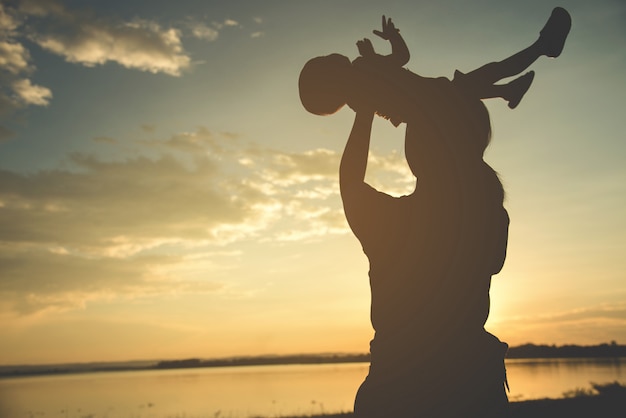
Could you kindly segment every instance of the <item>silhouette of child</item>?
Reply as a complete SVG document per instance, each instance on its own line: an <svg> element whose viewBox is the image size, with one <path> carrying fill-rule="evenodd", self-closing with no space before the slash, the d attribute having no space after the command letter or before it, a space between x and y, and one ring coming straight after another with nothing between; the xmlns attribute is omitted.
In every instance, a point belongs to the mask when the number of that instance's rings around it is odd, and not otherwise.
<svg viewBox="0 0 626 418"><path fill-rule="evenodd" d="M360 56L352 62L345 56L337 54L313 58L305 64L299 79L299 87L301 102L309 112L319 115L328 115L334 113L346 104L350 105L354 101L366 101L373 105L379 115L388 118L396 126L402 122L406 122L407 115L403 115L404 104L385 101L386 91L392 85L402 89L408 86L399 85L399 80L407 80L406 73L419 78L424 78L403 68L405 74L397 73L409 60L409 51L401 35L391 20L382 17L382 31L373 30L374 34L390 42L393 52L386 56L376 54L370 40L366 38L357 42ZM542 55L555 58L560 55L571 26L571 17L565 9L557 7L553 10L538 39L527 48L499 62L492 62L466 74L455 70L453 82L464 94L478 99L503 98L513 110L518 105L532 83L534 76L533 70L506 84L494 84L500 80L520 74Z"/></svg>

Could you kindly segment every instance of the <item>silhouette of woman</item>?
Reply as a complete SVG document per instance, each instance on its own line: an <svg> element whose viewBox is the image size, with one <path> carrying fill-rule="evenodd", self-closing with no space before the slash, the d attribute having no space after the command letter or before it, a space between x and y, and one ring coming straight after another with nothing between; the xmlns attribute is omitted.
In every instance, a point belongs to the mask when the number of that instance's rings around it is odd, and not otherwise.
<svg viewBox="0 0 626 418"><path fill-rule="evenodd" d="M413 106L414 118L407 121L405 152L410 168L418 180L414 192L407 196L395 198L375 190L364 181L372 122L375 111L365 103L352 103L357 115L343 155L340 170L340 187L346 217L370 262L371 320L376 333L370 345L371 365L369 374L359 390L355 403L355 416L360 417L479 417L502 416L506 409L504 358L507 346L483 329L489 310L489 291L491 276L499 272L503 264L506 252L509 218L503 206L504 193L496 174L481 158L489 136L489 117L481 100L466 97L447 79L430 79L434 96L429 96L429 107Z"/></svg>
<svg viewBox="0 0 626 418"><path fill-rule="evenodd" d="M483 329L489 310L490 278L502 268L506 254L509 218L503 206L504 192L496 173L482 159L490 138L490 120L481 98L504 97L514 108L529 87L532 76L525 75L506 85L494 85L497 80L520 73L541 55L559 55L570 26L569 14L556 8L537 42L502 62L489 64L467 74L457 72L454 80L422 77L398 67L408 61L408 51L391 21L383 19L383 31L374 33L392 42L392 55L385 57L376 55L367 39L358 43L362 57L352 63L335 54L321 61L310 60L301 73L300 92L303 103L308 110L318 114L333 113L346 102L357 114L342 157L340 168L340 188L346 217L352 230L361 243L370 264L371 320L376 335L370 343L371 359L369 374L359 389L355 402L355 416L359 418L406 417L502 417L507 414L506 375L503 360L508 346ZM377 113L390 119L394 126L406 121L405 152L408 164L417 179L415 190L409 195L395 198L374 189L364 181L373 119ZM323 80L328 89L311 89L311 74Z"/></svg>

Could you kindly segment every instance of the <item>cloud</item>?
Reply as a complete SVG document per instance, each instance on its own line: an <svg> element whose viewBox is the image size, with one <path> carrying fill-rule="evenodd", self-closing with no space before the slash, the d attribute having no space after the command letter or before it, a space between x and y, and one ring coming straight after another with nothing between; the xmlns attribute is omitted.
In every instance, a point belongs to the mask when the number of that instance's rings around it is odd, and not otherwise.
<svg viewBox="0 0 626 418"><path fill-rule="evenodd" d="M310 150L299 153L269 152L260 152L254 149L250 149L248 154L260 157L255 159L247 158L243 162L252 166L257 165L265 159L271 159L271 164L263 166L263 176L267 181L284 186L293 186L315 181L329 181L334 184L337 178L340 156L337 152L326 149L318 149ZM378 189L395 196L411 193L415 185L415 178L411 173L405 160L399 153L395 152L382 156L372 151L369 158L368 167L368 176L367 181ZM319 193L321 189L310 185L306 193ZM300 188L297 193L304 193Z"/></svg>
<svg viewBox="0 0 626 418"><path fill-rule="evenodd" d="M235 27L241 25L236 20L230 19L226 19L223 23L224 27L225 26Z"/></svg>
<svg viewBox="0 0 626 418"><path fill-rule="evenodd" d="M33 85L29 79L20 79L13 82L12 86L14 92L19 100L26 105L32 105L47 106L52 96L52 92L48 88L36 85Z"/></svg>
<svg viewBox="0 0 626 418"><path fill-rule="evenodd" d="M0 297L14 302L11 309L21 315L80 308L90 301L122 297L136 297L192 291L219 291L227 278L216 280L216 274L223 271L224 258L213 264L206 260L212 253L240 251L243 243L247 248L274 243L317 240L330 234L345 234L349 231L342 212L337 183L339 154L332 150L316 149L299 152L285 152L247 143L234 133L214 133L203 126L192 131L177 133L165 138L140 141L132 158L106 160L87 154L69 154L62 168L26 173L0 169L0 278ZM128 147L129 142L106 137L96 137L111 147ZM211 282L197 282L188 277L188 271L202 271L201 277L214 277ZM394 167L391 161L380 159L376 169L381 173Z"/></svg>
<svg viewBox="0 0 626 418"><path fill-rule="evenodd" d="M600 341L608 341L626 337L626 303L605 303L557 312L548 312L539 314L500 318L491 325L504 335L508 334L509 343L518 344L528 342L515 340L517 335L534 335L535 342L562 344L568 344L575 341L585 344L596 344Z"/></svg>
<svg viewBox="0 0 626 418"><path fill-rule="evenodd" d="M186 240L211 239L213 229L229 225L245 225L255 216L253 205L263 203L264 196L245 182L235 185L220 176L214 161L209 158L195 158L195 167L189 168L182 162L166 155L154 160L142 157L120 161L103 161L88 155L74 154L69 157L75 170L48 170L29 175L0 171L0 194L2 218L0 222L0 239L6 242L22 242L63 245L81 252L98 254L111 253L127 236L138 248L148 248L162 240ZM128 253L136 252L129 247Z"/></svg>
<svg viewBox="0 0 626 418"><path fill-rule="evenodd" d="M11 74L16 75L28 70L30 57L28 52L22 44L6 39L0 41L0 68L1 68Z"/></svg>
<svg viewBox="0 0 626 418"><path fill-rule="evenodd" d="M180 152L190 158L186 160L164 152L155 158L139 157L107 162L91 155L71 154L67 168L41 171L29 174L0 170L0 274L0 296L12 301L11 309L20 314L28 314L79 308L91 300L132 295L137 295L219 289L219 284L189 281L175 272L178 264L199 262L193 257L196 252L251 238L268 226L269 221L276 218L276 202L260 190L257 182L229 176L217 158L207 156L207 150L226 157L232 153L219 144L220 140L228 145L236 141L231 135L215 136L203 127L194 132L177 134L159 143L167 150Z"/></svg>
<svg viewBox="0 0 626 418"><path fill-rule="evenodd" d="M3 251L0 255L0 274L4 279L0 284L0 294L6 295L8 300L12 301L13 309L22 315L49 310L57 311L84 307L87 301L111 297L122 292L127 295L137 294L162 293L165 282L155 275L150 275L151 267L171 262L163 257L140 257L128 259L105 258L101 259L88 258L42 250L24 249L22 254L18 251Z"/></svg>
<svg viewBox="0 0 626 418"><path fill-rule="evenodd" d="M298 241L308 241L315 240L332 235L342 235L350 232L347 222L343 213L342 209L328 206L322 206L307 204L297 200L293 200L288 206L287 212L290 217L297 221L294 223L301 226L299 227L286 228L277 233L273 238L278 241L285 241L289 242Z"/></svg>
<svg viewBox="0 0 626 418"><path fill-rule="evenodd" d="M165 140L159 140L143 141L144 144L159 147L166 149L174 150L191 153L202 153L206 151L216 154L221 154L225 151L217 136L204 127L200 127L194 132L184 132L176 134ZM220 137L228 139L235 139L226 134L221 134Z"/></svg>
<svg viewBox="0 0 626 418"><path fill-rule="evenodd" d="M592 321L619 320L626 325L626 303L608 304L609 303L584 307L560 312L548 313L539 315L510 318L509 321L514 322L528 322L536 324L545 324L556 325L575 324L581 321Z"/></svg>
<svg viewBox="0 0 626 418"><path fill-rule="evenodd" d="M139 19L127 22L105 19L87 11L67 9L59 3L48 0L44 1L28 1L21 4L20 11L35 21L25 28L30 39L46 50L64 57L68 62L79 63L89 67L110 62L115 62L125 67L155 73L163 73L177 77L190 66L191 59L184 51L181 40L181 32L174 28L163 28L155 22Z"/></svg>
<svg viewBox="0 0 626 418"><path fill-rule="evenodd" d="M3 279L0 285L0 297L13 301L11 309L21 315L79 308L90 300L195 291L213 291L222 287L218 282L197 282L175 273L175 267L183 263L195 263L185 257L208 246L220 247L236 239L242 240L265 226L261 207L268 204L269 199L248 184L236 184L223 176L214 162L207 158L196 158L192 168L166 154L154 160L143 157L118 161L103 161L92 156L75 154L71 156L72 169L47 170L28 175L0 170L0 275Z"/></svg>
<svg viewBox="0 0 626 418"><path fill-rule="evenodd" d="M18 29L22 23L22 19L15 10L6 7L0 3L0 115L4 117L11 117L16 110L32 105L47 106L52 95L50 89L32 83L30 78L35 69L31 62L30 52L17 39ZM9 136L10 130L0 125L0 141L6 140Z"/></svg>
<svg viewBox="0 0 626 418"><path fill-rule="evenodd" d="M275 152L268 155L271 159L271 163L266 169L264 173L266 178L284 185L289 185L300 184L315 180L321 180L333 178L337 176L339 164L339 155L334 151L326 149L316 149L298 153L281 153Z"/></svg>
<svg viewBox="0 0 626 418"><path fill-rule="evenodd" d="M259 38L265 36L265 32L261 30L253 31L250 35L250 37L254 39ZM253 17L253 22L257 25L261 25L264 23L264 19L262 17L258 16L257 17Z"/></svg>
<svg viewBox="0 0 626 418"><path fill-rule="evenodd" d="M48 106L53 96L52 90L33 81L33 75L37 69L26 46L25 39L49 52L62 57L68 62L89 67L114 63L130 69L179 77L192 66L191 58L183 46L183 33L199 39L214 41L218 38L221 30L229 27L243 28L234 18L208 24L192 19L180 25L183 30L174 26L165 27L154 21L140 18L125 20L99 15L86 8L70 8L58 0L22 0L17 2L0 3L0 115L10 117L17 111L30 106ZM259 30L250 35L257 37L264 35ZM255 19L258 25L262 21Z"/></svg>
<svg viewBox="0 0 626 418"><path fill-rule="evenodd" d="M374 152L370 153L368 164L368 171L365 180L375 188L393 196L399 196L411 193L415 187L415 178L411 172L405 159L398 152L394 151L385 155L379 155Z"/></svg>
<svg viewBox="0 0 626 418"><path fill-rule="evenodd" d="M114 62L127 68L178 76L191 65L191 59L183 49L180 31L174 28L163 28L155 22L145 20L121 21L103 18L87 11L67 9L62 3L52 0L23 0L14 5L0 3L0 114L4 117L11 117L16 111L31 106L48 106L53 95L51 89L33 82L32 77L36 69L23 40L28 39L48 51L63 57L69 62L92 66ZM2 127L3 132L8 132L8 128Z"/></svg>
<svg viewBox="0 0 626 418"><path fill-rule="evenodd" d="M242 28L242 25L238 21L231 19L226 19L221 22L212 22L208 24L203 21L199 21L194 18L190 18L185 26L193 37L211 42L216 41L220 35L220 31L226 27L231 27Z"/></svg>
<svg viewBox="0 0 626 418"><path fill-rule="evenodd" d="M197 22L189 23L189 28L192 34L196 38L201 39L209 41L215 41L219 35L219 31L215 28L209 26L203 23Z"/></svg>
<svg viewBox="0 0 626 418"><path fill-rule="evenodd" d="M160 272L168 266L173 266L184 261L183 257L146 255L121 259L117 258L87 258L59 252L29 249L21 257L14 251L3 251L0 255L0 274L4 279L0 284L0 293L4 299L11 302L11 310L21 315L38 314L84 308L90 301L115 299L120 297L129 298L143 298L157 295L191 293L213 293L224 289L224 284L214 281L203 281L185 280Z"/></svg>
<svg viewBox="0 0 626 418"><path fill-rule="evenodd" d="M279 202L282 222L284 227L264 239L282 241L307 241L334 234L347 234L349 230L342 210L338 185L338 174L340 155L337 151L322 148L292 153L254 147L249 147L238 162L258 174L262 180L258 187ZM397 153L386 156L380 156L372 150L368 169L369 177L378 180L370 183L387 184L387 188L378 188L395 196L410 193L414 187L415 180L402 157Z"/></svg>

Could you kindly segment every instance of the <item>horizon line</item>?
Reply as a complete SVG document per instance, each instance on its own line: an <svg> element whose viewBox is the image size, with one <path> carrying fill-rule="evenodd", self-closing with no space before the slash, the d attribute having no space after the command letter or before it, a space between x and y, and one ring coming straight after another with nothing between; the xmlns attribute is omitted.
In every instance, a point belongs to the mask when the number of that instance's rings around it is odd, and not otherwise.
<svg viewBox="0 0 626 418"><path fill-rule="evenodd" d="M363 356L369 356L370 352L346 352L339 351L335 352L324 352L280 354L275 353L255 354L234 355L218 357L187 357L151 359L111 360L99 360L71 362L13 363L0 364L0 375L2 375L4 369L15 367L32 368L36 367L81 366L111 365L113 369L115 365L129 365L133 363L143 363L145 367L152 363L155 365L162 362L176 362L194 360L205 362L226 362L239 360L268 359L272 358L279 359L285 359L301 357L307 357L322 358L331 356L338 357ZM626 345L622 345L613 340L596 344L568 344L524 343L509 347L508 352L534 347L542 350L549 349L577 348L582 349L590 349L604 347L622 348L626 351ZM507 357L508 358L538 358L534 356L528 357Z"/></svg>

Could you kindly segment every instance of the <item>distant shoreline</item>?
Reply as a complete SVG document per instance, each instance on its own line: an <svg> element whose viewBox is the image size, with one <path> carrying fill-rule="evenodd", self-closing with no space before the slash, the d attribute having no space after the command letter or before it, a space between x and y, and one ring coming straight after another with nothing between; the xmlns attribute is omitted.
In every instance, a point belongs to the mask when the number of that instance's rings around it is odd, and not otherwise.
<svg viewBox="0 0 626 418"><path fill-rule="evenodd" d="M319 364L354 363L369 362L369 354L300 354L298 355L276 355L236 357L216 359L205 359L195 358L175 360L85 363L38 365L16 365L0 366L0 378L27 376L52 375L114 371L166 370L171 369L204 368L274 365ZM596 345L587 346L573 345L565 345L561 346L526 344L509 348L506 359L525 359L610 358L619 358L626 357L626 346L612 342Z"/></svg>

